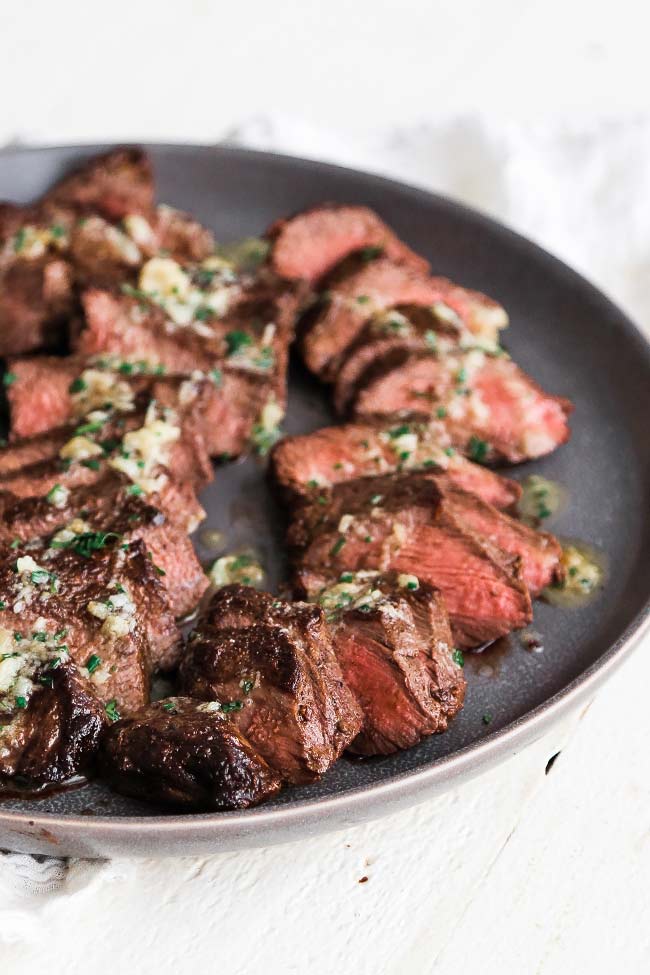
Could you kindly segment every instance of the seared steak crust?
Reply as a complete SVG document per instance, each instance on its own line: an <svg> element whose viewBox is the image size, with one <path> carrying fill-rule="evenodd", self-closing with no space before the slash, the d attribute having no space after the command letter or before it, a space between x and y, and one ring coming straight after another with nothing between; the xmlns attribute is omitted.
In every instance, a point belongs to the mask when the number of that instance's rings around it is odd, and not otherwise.
<svg viewBox="0 0 650 975"><path fill-rule="evenodd" d="M90 487L84 486L71 490L63 502L56 506L45 497L5 498L0 525L0 544L9 545L17 539L22 542L52 534L78 518L83 520L92 532L116 532L125 544L141 539L154 565L162 572L161 579L166 591L172 611L176 617L184 616L194 608L209 584L186 532L187 526L172 522L159 510L141 497L132 496L127 478L110 472Z"/></svg>
<svg viewBox="0 0 650 975"><path fill-rule="evenodd" d="M115 790L129 796L178 808L198 811L243 809L258 804L280 791L282 780L265 762L232 722L219 712L205 710L205 706L193 700L175 697L153 703L135 714L112 725L104 739L100 756L100 773Z"/></svg>
<svg viewBox="0 0 650 975"><path fill-rule="evenodd" d="M48 207L68 208L79 214L99 213L111 220L119 220L130 214L139 213L146 214L152 209L154 197L153 173L150 159L144 151L136 147L111 150L105 154L93 157L60 180L44 197L43 203Z"/></svg>
<svg viewBox="0 0 650 975"><path fill-rule="evenodd" d="M156 572L139 540L125 551L109 538L106 545L86 558L72 549L49 549L47 540L2 550L0 554L0 599L4 605L0 613L0 627L27 636L34 631L65 632L65 641L73 662L84 669L94 654L102 663L91 676L97 695L104 703L114 700L123 714L148 701L151 667L172 659L179 643L179 636ZM119 587L124 589L129 603L134 604L134 613L110 612L107 604L122 594ZM114 616L121 619L106 624L106 619ZM35 560L36 568L32 568L26 558Z"/></svg>
<svg viewBox="0 0 650 975"><path fill-rule="evenodd" d="M349 259L324 282L324 298L310 311L302 329L301 347L307 367L325 381L333 382L349 348L358 337L373 314L401 304L431 305L440 294L437 285L417 268L406 265L397 264L386 257L379 257L369 262L359 258Z"/></svg>
<svg viewBox="0 0 650 975"><path fill-rule="evenodd" d="M270 765L288 782L311 782L326 771L357 734L362 722L358 705L343 682L322 612L317 607L285 604L271 596L236 586L217 592L205 615L189 638L187 652L181 663L180 678L183 691L193 696L218 701L232 716L238 727Z"/></svg>
<svg viewBox="0 0 650 975"><path fill-rule="evenodd" d="M64 782L74 776L86 772L94 761L107 720L104 707L98 700L90 683L70 660L53 666L44 666L34 674L35 690L25 707L7 714L0 708L0 796L4 787L21 787L31 789Z"/></svg>
<svg viewBox="0 0 650 975"><path fill-rule="evenodd" d="M364 712L364 727L350 749L364 755L388 754L417 744L424 736L446 730L449 721L462 706L465 686L462 670L452 657L453 644L443 600L440 593L425 584L402 579L397 572L380 575L362 573L360 578L348 574L320 595L321 602L330 607L329 613L336 651L346 681L359 700Z"/></svg>

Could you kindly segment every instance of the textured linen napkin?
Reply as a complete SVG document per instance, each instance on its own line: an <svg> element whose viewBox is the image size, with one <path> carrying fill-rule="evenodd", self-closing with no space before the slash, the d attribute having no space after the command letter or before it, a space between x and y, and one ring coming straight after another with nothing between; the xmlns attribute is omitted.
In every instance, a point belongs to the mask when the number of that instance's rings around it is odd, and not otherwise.
<svg viewBox="0 0 650 975"><path fill-rule="evenodd" d="M442 119L413 129L384 131L359 142L294 117L254 118L226 134L226 142L330 161L379 173L440 192L483 210L534 240L583 273L619 302L648 333L650 324L650 120L607 120L587 123L571 120L525 126L476 116ZM7 853L0 855L0 943L29 939L37 933L39 920L58 899L88 895L100 883L137 875L137 863L54 859Z"/></svg>

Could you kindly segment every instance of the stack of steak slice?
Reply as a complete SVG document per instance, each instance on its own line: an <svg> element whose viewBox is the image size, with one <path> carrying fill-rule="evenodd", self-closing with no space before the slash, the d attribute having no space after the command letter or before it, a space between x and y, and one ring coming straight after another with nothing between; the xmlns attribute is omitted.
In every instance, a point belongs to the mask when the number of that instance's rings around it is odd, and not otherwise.
<svg viewBox="0 0 650 975"><path fill-rule="evenodd" d="M362 724L358 703L343 680L322 610L315 606L284 601L246 587L234 585L219 589L191 635L180 669L181 687L186 694L210 701L229 714L240 731L284 781L294 783L313 781L325 772L355 738Z"/></svg>
<svg viewBox="0 0 650 975"><path fill-rule="evenodd" d="M518 462L546 455L568 439L569 401L546 394L499 348L500 331L508 325L508 316L499 304L483 294L429 274L427 263L416 259L378 219L361 208L320 207L271 227L272 264L289 278L304 277L316 295L300 324L300 343L305 363L320 379L333 384L336 411L365 423L369 418L438 420L448 442L475 460ZM309 247L303 245L306 232L313 234ZM320 249L324 256L320 263L315 256Z"/></svg>
<svg viewBox="0 0 650 975"><path fill-rule="evenodd" d="M144 359L133 361L107 356L98 356L87 359L77 356L60 357L42 356L10 360L9 367L13 380L7 391L11 420L11 441L32 436L66 424L72 417L84 415L90 394L98 406L113 399L128 403L146 395L169 407L181 406L184 413L191 412L191 423L200 434L211 457L238 455L250 442L253 418L263 411L265 401L254 380L227 366L205 374L196 370L188 374L169 371Z"/></svg>
<svg viewBox="0 0 650 975"><path fill-rule="evenodd" d="M283 438L272 450L271 467L276 480L288 498L305 495L315 497L321 487L328 487L360 477L371 477L400 471L445 472L453 483L500 509L510 509L521 496L521 486L516 482L470 461L452 447L445 430L438 420L389 423L378 421L346 424L323 428L307 435Z"/></svg>
<svg viewBox="0 0 650 975"><path fill-rule="evenodd" d="M353 752L364 755L388 754L415 745L425 736L446 730L449 721L462 706L465 689L461 666L454 660L452 638L441 593L412 576L391 572L362 571L341 573L338 580L320 591L317 602L324 608L332 630L337 657L346 681L359 700L364 714L364 727L350 747Z"/></svg>
<svg viewBox="0 0 650 975"><path fill-rule="evenodd" d="M0 543L7 546L64 530L71 538L87 533L103 536L114 532L126 543L142 540L148 556L156 567L168 596L170 607L176 617L186 616L195 608L209 583L200 565L188 536L181 511L173 510L174 521L142 496L135 496L130 492L131 484L126 477L115 472L108 472L92 485L78 487L68 491L55 488L51 498L35 496L20 498L9 496L1 497Z"/></svg>
<svg viewBox="0 0 650 975"><path fill-rule="evenodd" d="M343 572L357 572L361 570L392 571L409 574L442 591L456 646L475 649L529 623L532 617L530 596L523 579L521 554L504 551L486 535L476 533L432 477L414 474L398 474L354 480L322 491L322 503L308 502L294 510L289 532L289 545L295 567L295 583L298 594L313 599ZM495 519L504 517L495 509L490 509Z"/></svg>

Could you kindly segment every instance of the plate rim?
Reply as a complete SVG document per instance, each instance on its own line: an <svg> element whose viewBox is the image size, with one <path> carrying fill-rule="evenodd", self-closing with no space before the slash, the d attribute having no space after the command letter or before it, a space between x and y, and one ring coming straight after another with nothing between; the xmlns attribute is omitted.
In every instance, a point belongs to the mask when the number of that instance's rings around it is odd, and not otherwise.
<svg viewBox="0 0 650 975"><path fill-rule="evenodd" d="M228 812L164 814L149 816L81 815L38 811L36 799L33 811L3 809L0 802L0 827L13 828L27 824L30 833L15 834L37 839L39 831L44 835L56 829L56 844L83 835L103 841L128 841L135 833L148 838L154 833L164 842L185 838L189 829L199 841L211 840L216 845L220 837L244 840L240 847L291 841L289 834L275 841L273 835L294 825L317 826L318 832L340 828L348 822L374 819L423 800L433 792L492 767L521 750L574 710L601 686L629 656L650 629L650 590L644 604L620 635L589 667L541 704L500 729L420 768L395 773L380 781L357 786L331 796L293 800L284 805ZM0 161L9 156L66 152L80 156L124 146L140 146L147 151L170 151L182 154L213 154L235 160L244 156L266 163L304 168L313 172L349 173L380 188L389 188L435 204L450 212L464 214L500 234L506 234L520 249L550 265L558 273L588 291L616 316L617 324L630 340L636 341L650 362L650 342L633 319L602 290L542 246L481 210L416 184L332 162L224 143L142 142L128 140L109 143L76 143L56 145L9 145L0 150ZM170 849L169 855L182 855L178 849ZM157 854L167 853L155 843Z"/></svg>

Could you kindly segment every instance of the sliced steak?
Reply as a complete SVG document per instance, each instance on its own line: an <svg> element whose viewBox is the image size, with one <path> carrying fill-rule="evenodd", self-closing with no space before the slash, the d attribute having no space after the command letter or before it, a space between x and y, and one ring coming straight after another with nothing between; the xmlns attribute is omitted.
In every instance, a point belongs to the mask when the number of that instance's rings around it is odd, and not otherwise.
<svg viewBox="0 0 650 975"><path fill-rule="evenodd" d="M364 755L388 754L417 744L424 736L446 730L449 721L462 706L465 688L462 670L452 657L453 643L444 603L439 593L413 576L362 572L346 573L319 593L318 600L325 610L333 633L336 652L345 680L360 701L364 714L363 730L351 745L351 750Z"/></svg>
<svg viewBox="0 0 650 975"><path fill-rule="evenodd" d="M343 681L323 614L317 607L285 604L269 595L235 586L217 591L207 611L190 637L180 670L181 685L185 693L215 702L214 706L229 714L240 730L269 764L287 781L295 783L314 781L328 769L357 734L362 723L359 708Z"/></svg>
<svg viewBox="0 0 650 975"><path fill-rule="evenodd" d="M194 609L209 584L186 532L189 525L173 523L160 511L141 497L136 497L129 493L130 483L124 476L109 472L90 487L83 486L69 491L61 487L53 489L49 497L5 498L0 523L0 543L8 546L17 540L24 542L56 532L72 523L94 533L117 532L123 543L142 539L147 553L161 576L172 611L176 617L184 616Z"/></svg>
<svg viewBox="0 0 650 975"><path fill-rule="evenodd" d="M181 415L158 404L147 395L142 402L134 401L132 412L116 413L111 409L91 411L79 424L72 424L32 437L19 440L0 451L0 471L3 489L19 497L39 496L48 493L58 482L68 489L95 483L106 470L116 470L127 475L133 483L132 493L156 495L158 507L167 512L165 497L169 489L177 497L173 484L185 481L197 490L212 479L212 467L198 425L194 423L191 413Z"/></svg>
<svg viewBox="0 0 650 975"><path fill-rule="evenodd" d="M516 482L471 462L449 446L450 439L442 423L437 420L419 422L415 420L394 425L362 423L323 428L307 435L286 437L275 446L271 455L271 471L289 498L298 495L317 496L321 487L326 487L361 477L371 477L401 470L445 472L453 483L500 509L512 508L521 495L521 486Z"/></svg>
<svg viewBox="0 0 650 975"><path fill-rule="evenodd" d="M377 362L381 362L387 355L399 352L440 352L458 348L463 338L462 322L458 328L448 313L447 306L442 306L446 311L436 314L436 305L422 306L403 305L379 312L367 321L356 338L348 348L336 376L333 396L335 409L341 415L345 415L353 398L358 384L363 385L365 376L372 373Z"/></svg>
<svg viewBox="0 0 650 975"><path fill-rule="evenodd" d="M68 258L74 269L75 281L79 287L90 285L105 287L117 287L126 282L135 282L138 271L144 259L142 252L128 234L99 215L91 215L75 222L70 231Z"/></svg>
<svg viewBox="0 0 650 975"><path fill-rule="evenodd" d="M282 778L271 769L228 717L212 709L209 703L200 703L188 698L174 697L156 702L113 725L104 738L100 758L101 775L115 791L140 799L183 809L224 811L247 808L269 799L281 789Z"/></svg>
<svg viewBox="0 0 650 975"><path fill-rule="evenodd" d="M310 370L326 381L333 381L351 344L356 340L370 318L389 308L402 304L431 305L439 296L439 289L432 280L416 268L394 262L385 256L367 262L355 256L345 262L324 282L325 292L319 303L310 310L302 324L301 346L305 362Z"/></svg>
<svg viewBox="0 0 650 975"><path fill-rule="evenodd" d="M168 374L166 368L142 359L131 361L108 356L97 356L87 360L79 356L35 356L10 360L8 368L14 378L7 391L10 412L12 441L30 437L66 424L72 416L80 416L87 412L90 396L95 404L100 405L109 400L127 406L131 398L147 393L163 405L173 408L191 409L192 422L205 441L205 447L211 456L237 456L250 442L252 430L268 400L269 388L256 377L227 366L212 370L207 376L197 370L190 374Z"/></svg>
<svg viewBox="0 0 650 975"><path fill-rule="evenodd" d="M369 253L381 252L397 263L403 263L423 271L428 268L428 263L404 244L372 210L366 207L334 204L323 204L274 223L267 233L272 242L271 263L277 274L288 279L302 279L314 284L352 252L368 249Z"/></svg>
<svg viewBox="0 0 650 975"><path fill-rule="evenodd" d="M286 396L285 382L288 350L300 299L297 290L262 280L239 286L238 282L223 284L223 298L214 299L215 307L191 303L199 292L184 271L176 265L179 273L185 275L187 293L185 302L170 298L152 302L142 287L142 275L137 297L92 289L82 296L87 324L76 341L77 352L86 357L102 353L129 359L143 359L163 366L175 373L208 372L215 367L227 365L271 383L279 403L284 403ZM175 278L169 268L170 280Z"/></svg>
<svg viewBox="0 0 650 975"><path fill-rule="evenodd" d="M55 255L47 255L38 258L26 259L17 254L16 259L8 261L0 260L0 356L13 355L56 346L61 342L64 332L64 324L76 308L72 270L68 262ZM8 247L16 246L10 241Z"/></svg>
<svg viewBox="0 0 650 975"><path fill-rule="evenodd" d="M512 463L533 459L549 453L568 440L570 433L567 419L573 407L568 400L547 394L509 358L492 356L477 350L439 356L419 355L389 357L378 374L359 390L352 407L355 417L384 415L393 418L414 413L440 418L454 446L478 462L502 460Z"/></svg>
<svg viewBox="0 0 650 975"><path fill-rule="evenodd" d="M99 701L88 678L77 668L59 642L45 634L45 640L34 640L30 634L24 640L16 641L14 633L0 628L0 796L4 787L34 789L63 782L87 771L94 761L107 720L104 707Z"/></svg>
<svg viewBox="0 0 650 975"><path fill-rule="evenodd" d="M127 216L124 221L124 228L146 258L164 253L183 263L191 263L201 261L211 256L215 250L215 242L212 233L189 214L164 204L159 204L147 218L140 214Z"/></svg>
<svg viewBox="0 0 650 975"><path fill-rule="evenodd" d="M538 595L542 589L563 578L562 549L557 539L551 534L534 530L457 486L447 474L431 476L443 495L450 512L477 535L512 556L520 558L522 578L532 596Z"/></svg>
<svg viewBox="0 0 650 975"><path fill-rule="evenodd" d="M396 263L383 256L369 262L355 256L342 263L325 281L323 298L306 314L302 329L302 347L306 365L323 379L332 382L350 356L354 354L354 364L348 371L355 372L361 362L364 368L368 365L365 355L358 359L359 347L374 329L391 328L392 310L409 305L410 326L404 329L400 347L429 347L431 343L427 319L432 317L435 333L455 337L461 342L493 348L498 346L499 330L508 324L507 314L501 306L483 294L463 288L444 278L430 277L416 269ZM390 332L382 338L391 348L396 344ZM348 395L339 390L340 399ZM345 380L341 380L341 389L345 389Z"/></svg>
<svg viewBox="0 0 650 975"><path fill-rule="evenodd" d="M469 648L478 647L527 624L532 618L530 597L521 577L521 563L472 530L460 519L432 479L415 474L400 474L352 481L321 491L322 503L305 503L294 511L288 539L296 571L295 582L298 595L312 598L333 579L338 579L342 573L369 569L384 572L390 569L415 576L442 592L450 619L456 645Z"/></svg>
<svg viewBox="0 0 650 975"><path fill-rule="evenodd" d="M148 214L153 207L154 187L151 161L143 150L136 148L123 148L112 150L104 154L92 157L60 180L45 196L42 202L47 207L69 208L79 214L98 213L110 220L119 220L128 215L137 213Z"/></svg>
<svg viewBox="0 0 650 975"><path fill-rule="evenodd" d="M0 626L17 635L16 642L61 633L73 663L86 671L100 699L107 705L113 700L117 709L125 713L148 701L151 666L172 664L178 645L179 635L158 576L140 540L123 549L120 540L111 534L77 533L70 531L3 550L0 554Z"/></svg>

